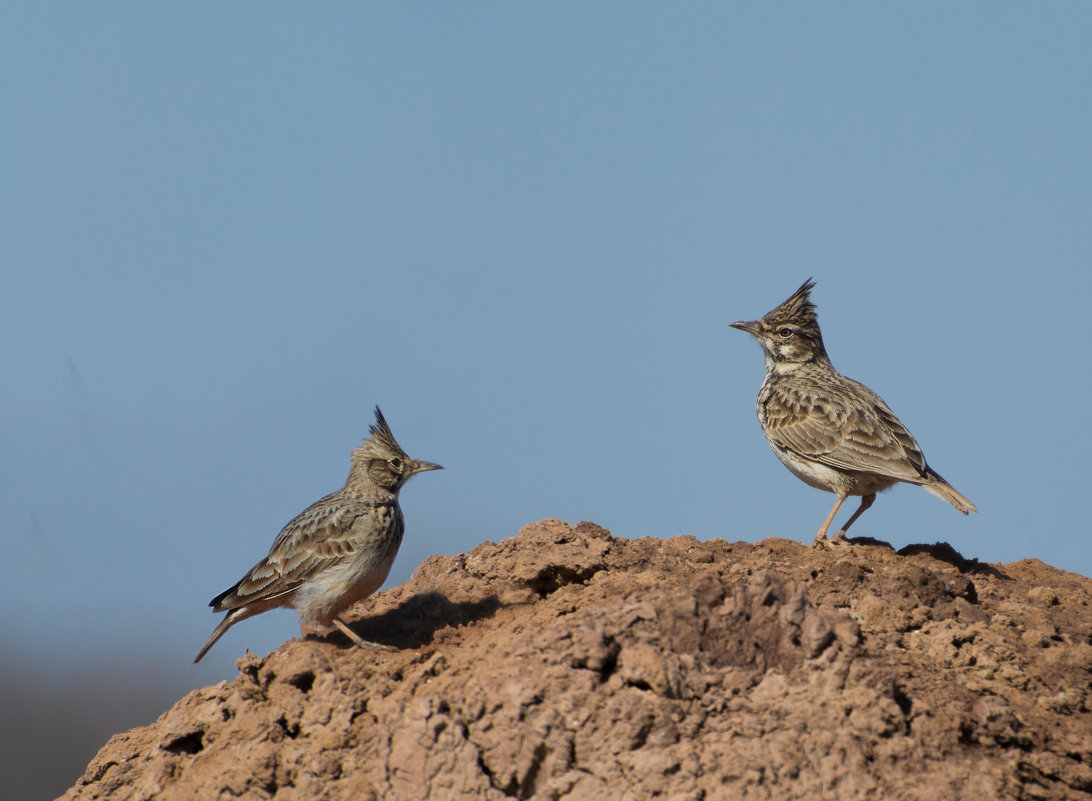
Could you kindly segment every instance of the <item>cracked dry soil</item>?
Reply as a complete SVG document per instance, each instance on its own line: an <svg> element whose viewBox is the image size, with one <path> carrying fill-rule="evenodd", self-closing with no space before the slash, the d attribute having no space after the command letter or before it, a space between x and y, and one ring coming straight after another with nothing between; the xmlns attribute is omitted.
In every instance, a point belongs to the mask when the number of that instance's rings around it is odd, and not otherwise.
<svg viewBox="0 0 1092 801"><path fill-rule="evenodd" d="M499 543L486 542L465 555L426 559L408 583L358 604L354 629L364 638L396 646L394 653L352 649L342 637L290 641L265 658L242 658L236 679L194 691L149 726L114 736L63 799L590 799L609 801L732 799L1092 799L1092 714L1088 711L1092 657L1092 580L1031 560L996 566L965 559L947 545L909 547L898 553L873 540L825 553L779 538L752 544L679 538L624 540L593 524L544 520Z"/></svg>

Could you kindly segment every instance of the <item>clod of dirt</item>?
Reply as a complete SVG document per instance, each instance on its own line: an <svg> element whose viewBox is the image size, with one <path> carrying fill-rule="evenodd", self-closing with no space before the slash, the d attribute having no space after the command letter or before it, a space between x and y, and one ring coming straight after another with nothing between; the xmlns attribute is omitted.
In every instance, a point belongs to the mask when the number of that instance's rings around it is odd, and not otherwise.
<svg viewBox="0 0 1092 801"><path fill-rule="evenodd" d="M355 608L360 636L398 648L388 653L351 648L342 637L288 642L267 657L241 659L236 680L193 691L152 725L112 737L64 799L535 799L886 799L1092 799L1092 581L1033 560L994 566L963 558L948 545L914 546L898 553L875 541L826 553L778 538L753 544L689 538L624 540L593 524L544 520L499 543L486 543L461 556L428 558L404 586L374 596Z"/></svg>

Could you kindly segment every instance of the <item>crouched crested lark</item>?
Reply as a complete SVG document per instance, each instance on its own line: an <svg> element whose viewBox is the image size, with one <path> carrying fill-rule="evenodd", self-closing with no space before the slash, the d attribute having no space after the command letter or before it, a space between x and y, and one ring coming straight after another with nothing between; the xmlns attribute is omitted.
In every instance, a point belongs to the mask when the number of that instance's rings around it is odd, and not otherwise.
<svg viewBox="0 0 1092 801"><path fill-rule="evenodd" d="M344 610L376 591L387 577L404 535L404 519L398 503L398 491L411 476L424 471L442 469L438 464L411 459L397 443L379 408L375 407L376 423L370 427L370 436L352 452L352 466L344 487L309 506L282 529L267 555L246 573L241 580L209 602L215 612L227 611L226 617L219 623L194 660L199 661L231 625L275 607L290 606L296 610L301 623L327 629L334 624L360 647L376 647L360 638L339 617Z"/></svg>
<svg viewBox="0 0 1092 801"><path fill-rule="evenodd" d="M762 429L774 453L789 470L808 485L836 494L837 500L814 539L817 546L844 540L846 531L874 501L877 493L899 482L918 485L945 500L963 514L979 511L972 503L929 467L916 441L883 400L868 387L837 372L826 353L810 293L815 284L809 279L787 300L757 321L731 323L733 327L755 336L765 353L766 376L757 398L757 412ZM826 539L828 529L841 504L850 495L862 497L860 506L830 541Z"/></svg>

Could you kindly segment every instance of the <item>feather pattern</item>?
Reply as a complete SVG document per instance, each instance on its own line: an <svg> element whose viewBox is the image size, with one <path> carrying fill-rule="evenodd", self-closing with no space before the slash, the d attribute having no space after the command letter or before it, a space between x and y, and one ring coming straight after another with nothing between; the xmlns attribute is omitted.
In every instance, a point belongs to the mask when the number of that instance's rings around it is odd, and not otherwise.
<svg viewBox="0 0 1092 801"><path fill-rule="evenodd" d="M278 535L268 555L260 561L234 586L215 598L210 604L217 612L236 608L257 602L272 600L296 590L304 583L331 566L375 544L376 537L369 537L367 531L378 529L386 536L388 525L373 526L368 524L391 515L391 508L397 506L395 501L370 502L357 500L344 501L335 492L315 503L287 524ZM401 531L396 538L401 541Z"/></svg>
<svg viewBox="0 0 1092 801"><path fill-rule="evenodd" d="M924 457L915 439L882 399L857 382L838 376L841 381L809 381L808 370L798 370L790 377L776 377L765 385L759 398L758 414L771 444L837 469L872 473L898 481L921 484L928 481ZM862 405L857 401L866 396L870 402Z"/></svg>

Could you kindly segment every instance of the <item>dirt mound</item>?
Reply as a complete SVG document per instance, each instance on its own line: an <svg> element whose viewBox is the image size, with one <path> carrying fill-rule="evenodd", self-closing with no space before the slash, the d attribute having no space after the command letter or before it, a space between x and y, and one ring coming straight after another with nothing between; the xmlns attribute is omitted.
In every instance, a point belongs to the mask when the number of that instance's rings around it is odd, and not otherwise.
<svg viewBox="0 0 1092 801"><path fill-rule="evenodd" d="M1088 711L1092 659L1092 581L1031 560L996 567L964 559L947 545L893 550L873 541L826 553L786 540L740 543L616 538L594 524L547 520L526 526L516 538L481 545L465 555L429 558L406 584L359 604L354 631L398 650L383 652L350 648L344 638L288 642L268 657L240 659L237 679L192 692L152 725L112 737L64 799L599 799L965 799L1092 799L1092 714Z"/></svg>

